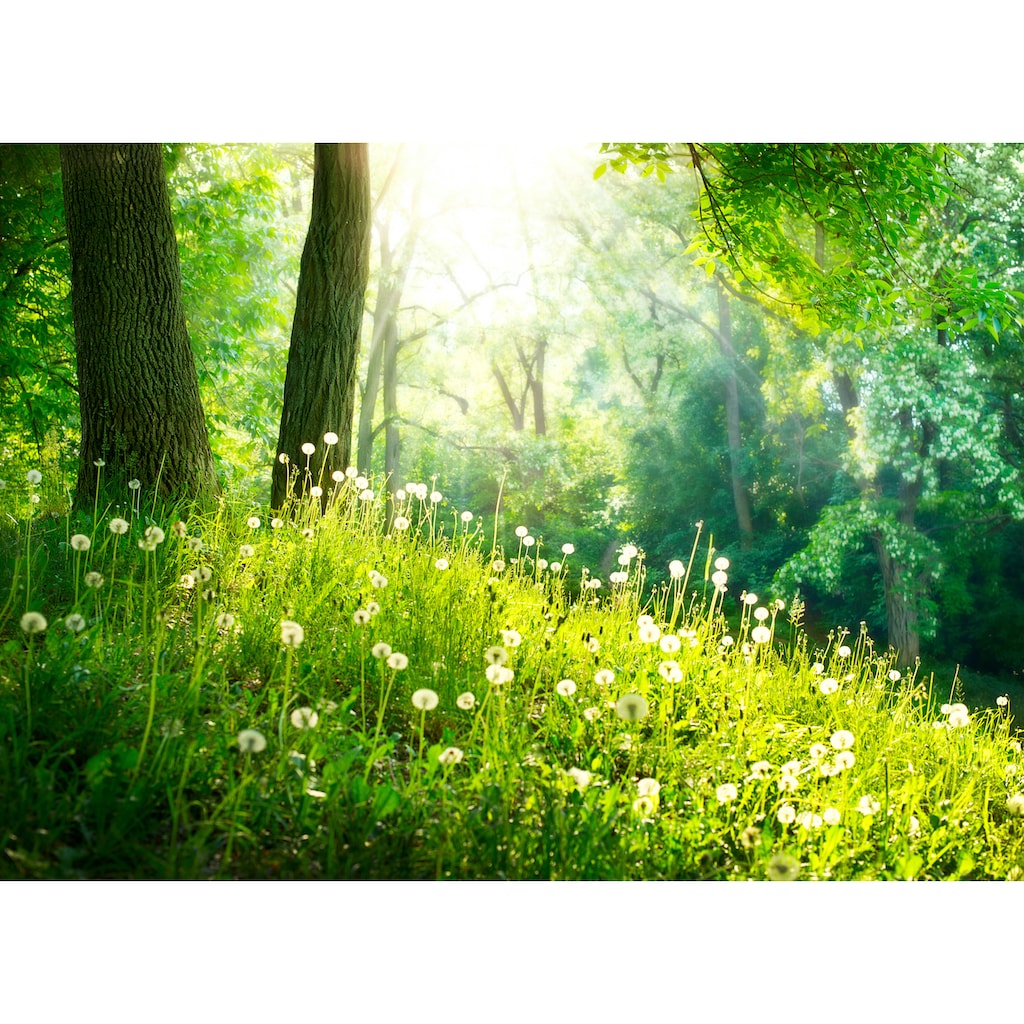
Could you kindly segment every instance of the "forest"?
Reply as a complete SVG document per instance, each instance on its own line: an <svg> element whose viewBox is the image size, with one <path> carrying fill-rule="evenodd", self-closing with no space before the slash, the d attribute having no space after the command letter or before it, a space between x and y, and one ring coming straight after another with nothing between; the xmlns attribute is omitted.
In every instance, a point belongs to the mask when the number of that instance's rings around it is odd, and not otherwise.
<svg viewBox="0 0 1024 1024"><path fill-rule="evenodd" d="M1024 145L936 143L248 144L83 143L0 145L0 880L873 881L1024 879L1024 756L1015 708L1023 697L1018 636L1024 617L1024 320Z"/></svg>
<svg viewBox="0 0 1024 1024"><path fill-rule="evenodd" d="M623 542L644 551L648 589L668 580L668 563L699 521L731 559L738 587L799 598L811 634L861 626L908 664L956 666L983 694L1021 686L1014 640L1024 614L1020 300L1023 234L1021 149L1014 145L626 145L534 146L370 146L364 302L349 312L347 364L333 351L294 367L291 399L284 384L289 355L325 347L313 335L300 347L292 333L302 247L313 203L312 145L167 145L163 157L181 275L178 363L151 352L172 388L192 389L193 423L177 447L210 446L202 470L180 470L185 489L219 486L280 503L285 473L275 456L338 426L345 435L326 467L380 477L390 496L407 480L434 479L456 507L472 509L508 545L519 522L541 541L571 535L583 564L607 577ZM138 441L129 459L83 443L83 416L103 416L122 384L104 362L104 338L77 359L59 147L5 145L0 160L3 251L0 257L0 399L5 413L1 471L9 487L23 487L25 467L45 467L51 511L91 494L98 457L149 485L162 458L165 486L180 483L159 442Z"/></svg>

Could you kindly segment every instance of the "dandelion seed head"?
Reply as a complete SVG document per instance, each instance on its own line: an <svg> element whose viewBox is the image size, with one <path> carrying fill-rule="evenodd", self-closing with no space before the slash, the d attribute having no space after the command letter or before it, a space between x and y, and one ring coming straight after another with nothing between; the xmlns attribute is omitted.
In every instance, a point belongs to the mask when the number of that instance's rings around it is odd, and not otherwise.
<svg viewBox="0 0 1024 1024"><path fill-rule="evenodd" d="M404 531L408 529L410 525L409 519L404 516L400 515L394 518L393 523L394 528L399 531Z"/></svg>
<svg viewBox="0 0 1024 1024"><path fill-rule="evenodd" d="M438 696L436 692L430 689L424 688L414 691L411 697L411 701L414 707L422 711L428 711L434 709L438 703Z"/></svg>
<svg viewBox="0 0 1024 1024"><path fill-rule="evenodd" d="M735 800L738 796L738 790L735 784L731 783L726 783L719 785L716 789L716 797L721 805Z"/></svg>
<svg viewBox="0 0 1024 1024"><path fill-rule="evenodd" d="M89 537L83 534L75 534L70 537L69 542L71 548L76 551L80 552L84 552L88 551L91 545L91 541Z"/></svg>
<svg viewBox="0 0 1024 1024"><path fill-rule="evenodd" d="M669 574L672 579L681 579L685 574L685 564L680 560L676 559L669 562Z"/></svg>
<svg viewBox="0 0 1024 1024"><path fill-rule="evenodd" d="M253 546L248 544L241 544L239 550L240 557L244 559L253 557L255 554L255 550Z"/></svg>
<svg viewBox="0 0 1024 1024"><path fill-rule="evenodd" d="M391 646L385 642L379 642L371 648L371 653L375 658L382 659L386 659L392 652Z"/></svg>
<svg viewBox="0 0 1024 1024"><path fill-rule="evenodd" d="M99 572L91 571L84 574L83 581L86 587L93 589L97 589L102 586L105 581L104 577Z"/></svg>
<svg viewBox="0 0 1024 1024"><path fill-rule="evenodd" d="M661 638L661 630L654 622L645 623L639 627L638 634L640 640L645 643L655 643Z"/></svg>
<svg viewBox="0 0 1024 1024"><path fill-rule="evenodd" d="M253 515L248 518L246 522L248 527L254 530L259 529L261 525L261 519L257 516Z"/></svg>
<svg viewBox="0 0 1024 1024"><path fill-rule="evenodd" d="M575 551L575 546L571 543L566 543L561 546L561 552L567 556L573 554Z"/></svg>
<svg viewBox="0 0 1024 1024"><path fill-rule="evenodd" d="M266 740L264 735L256 729L246 729L239 732L237 739L238 744L241 751L247 753L258 753L262 751L266 748Z"/></svg>
<svg viewBox="0 0 1024 1024"><path fill-rule="evenodd" d="M755 626L751 633L751 639L756 643L765 643L769 641L771 637L771 632L769 628L763 625Z"/></svg>
<svg viewBox="0 0 1024 1024"><path fill-rule="evenodd" d="M129 530L129 523L125 520L123 518L115 517L108 523L110 532L115 535L123 535Z"/></svg>
<svg viewBox="0 0 1024 1024"><path fill-rule="evenodd" d="M67 616L64 621L66 629L70 632L75 633L80 633L85 627L87 623L84 617L78 613L72 613Z"/></svg>
<svg viewBox="0 0 1024 1024"><path fill-rule="evenodd" d="M724 571L728 569L730 565L729 559L723 556L722 556L715 559L714 564L715 570Z"/></svg>
<svg viewBox="0 0 1024 1024"><path fill-rule="evenodd" d="M329 446L333 446L338 443L339 437L334 431L327 431L323 436L324 443Z"/></svg>
<svg viewBox="0 0 1024 1024"><path fill-rule="evenodd" d="M236 619L232 613L228 612L220 612L215 619L215 625L220 629L230 629L235 625Z"/></svg>
<svg viewBox="0 0 1024 1024"><path fill-rule="evenodd" d="M712 574L711 579L712 583L717 587L725 587L728 580L727 574L723 571L719 570Z"/></svg>
<svg viewBox="0 0 1024 1024"><path fill-rule="evenodd" d="M366 608L357 608L353 615L353 620L356 625L365 625L371 620L371 614Z"/></svg>
<svg viewBox="0 0 1024 1024"><path fill-rule="evenodd" d="M608 686L615 680L615 674L611 669L605 668L600 670L595 674L594 679L595 683L600 686Z"/></svg>
<svg viewBox="0 0 1024 1024"><path fill-rule="evenodd" d="M839 810L833 807L830 807L825 809L822 816L824 823L830 826L838 825L841 820L841 814Z"/></svg>
<svg viewBox="0 0 1024 1024"><path fill-rule="evenodd" d="M833 678L829 677L821 680L819 684L820 692L824 695L829 695L837 691L839 687L838 681Z"/></svg>
<svg viewBox="0 0 1024 1024"><path fill-rule="evenodd" d="M562 679L557 683L555 688L557 693L564 697L571 697L576 691L577 687L575 682L571 679Z"/></svg>
<svg viewBox="0 0 1024 1024"><path fill-rule="evenodd" d="M445 749L438 754L438 760L442 766L449 766L457 764L461 762L464 755L463 751L459 748L451 746Z"/></svg>
<svg viewBox="0 0 1024 1024"><path fill-rule="evenodd" d="M502 629L501 632L504 643L509 647L516 648L522 643L522 637L520 633L513 629Z"/></svg>
<svg viewBox="0 0 1024 1024"><path fill-rule="evenodd" d="M770 613L768 609L762 606L755 608L753 614L754 618L760 622L764 622L768 618Z"/></svg>
<svg viewBox="0 0 1024 1024"><path fill-rule="evenodd" d="M840 645L836 650L836 655L841 658L846 658L850 656L852 652L850 647L847 645Z"/></svg>
<svg viewBox="0 0 1024 1024"><path fill-rule="evenodd" d="M290 720L292 724L295 728L306 730L314 728L317 724L319 717L316 711L309 707L301 707L291 711Z"/></svg>
<svg viewBox="0 0 1024 1024"><path fill-rule="evenodd" d="M879 801L869 794L866 794L861 796L856 808L861 814L867 817L878 813L881 808Z"/></svg>
<svg viewBox="0 0 1024 1024"><path fill-rule="evenodd" d="M587 721L592 722L596 720L600 715L601 711L600 707L592 706L584 709L583 714Z"/></svg>
<svg viewBox="0 0 1024 1024"><path fill-rule="evenodd" d="M621 719L628 721L638 721L646 717L649 711L649 706L647 701L642 695L634 693L621 695L616 703L616 712Z"/></svg>
<svg viewBox="0 0 1024 1024"><path fill-rule="evenodd" d="M778 809L776 813L776 817L779 822L784 825L792 824L796 819L796 811L789 803L783 803Z"/></svg>
<svg viewBox="0 0 1024 1024"><path fill-rule="evenodd" d="M645 777L638 780L637 785L637 790L638 796L645 797L656 797L660 792L660 783L657 779L650 777Z"/></svg>
<svg viewBox="0 0 1024 1024"><path fill-rule="evenodd" d="M567 774L571 777L578 788L583 789L590 785L593 777L591 772L575 767L567 769Z"/></svg>
<svg viewBox="0 0 1024 1024"><path fill-rule="evenodd" d="M29 484L36 485L41 484L42 476L41 472L35 469L31 469L26 473L26 478Z"/></svg>
<svg viewBox="0 0 1024 1024"><path fill-rule="evenodd" d="M743 603L749 606L755 605L759 599L757 594L753 593L746 593L743 598ZM760 616L756 616L756 612L754 616L760 618Z"/></svg>
<svg viewBox="0 0 1024 1024"><path fill-rule="evenodd" d="M850 769L855 763L855 756L852 750L840 750L836 755L834 759L834 764L839 771Z"/></svg>
<svg viewBox="0 0 1024 1024"><path fill-rule="evenodd" d="M408 656L401 652L394 651L386 658L386 664L392 669L396 671L401 671L407 668L408 664Z"/></svg>
<svg viewBox="0 0 1024 1024"><path fill-rule="evenodd" d="M449 563L447 559L443 558L438 558L434 564L436 569L443 571L449 569Z"/></svg>
<svg viewBox="0 0 1024 1024"><path fill-rule="evenodd" d="M128 481L128 488L133 491L139 491L141 487L141 483L139 479L133 479Z"/></svg>
<svg viewBox="0 0 1024 1024"><path fill-rule="evenodd" d="M476 705L476 699L474 693L466 691L462 693L457 697L456 702L457 707L463 710L470 710Z"/></svg>
<svg viewBox="0 0 1024 1024"><path fill-rule="evenodd" d="M511 682L514 677L514 671L503 664L490 664L485 670L485 675L489 682L499 686Z"/></svg>
<svg viewBox="0 0 1024 1024"><path fill-rule="evenodd" d="M855 739L854 735L849 730L838 730L832 734L830 740L832 747L838 750L843 750L848 749L854 745Z"/></svg>
<svg viewBox="0 0 1024 1024"><path fill-rule="evenodd" d="M316 449L314 444L310 442L306 442L302 444L300 449L303 454L307 456L310 456L314 454Z"/></svg>
<svg viewBox="0 0 1024 1024"><path fill-rule="evenodd" d="M34 611L27 611L20 618L20 628L27 634L31 635L43 632L47 629L48 625L47 619L41 613Z"/></svg>
<svg viewBox="0 0 1024 1024"><path fill-rule="evenodd" d="M297 648L304 642L304 630L302 626L296 622L289 620L284 620L280 623L281 633L281 642L285 647Z"/></svg>
<svg viewBox="0 0 1024 1024"><path fill-rule="evenodd" d="M526 537L528 535L529 531L526 526L521 525L516 527L515 532L515 536L521 539Z"/></svg>

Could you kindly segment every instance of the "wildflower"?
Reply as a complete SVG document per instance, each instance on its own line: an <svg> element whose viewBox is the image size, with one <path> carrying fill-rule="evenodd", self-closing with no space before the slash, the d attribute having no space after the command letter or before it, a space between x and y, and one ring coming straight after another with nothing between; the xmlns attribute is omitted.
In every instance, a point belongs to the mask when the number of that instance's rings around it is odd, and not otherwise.
<svg viewBox="0 0 1024 1024"><path fill-rule="evenodd" d="M519 646L522 640L521 634L517 631L513 629L500 629L504 643L513 648Z"/></svg>
<svg viewBox="0 0 1024 1024"><path fill-rule="evenodd" d="M199 553L204 550L204 545L202 539L194 536L188 538L187 545L190 552Z"/></svg>
<svg viewBox="0 0 1024 1024"><path fill-rule="evenodd" d="M129 527L129 523L122 518L113 518L108 525L111 532L116 535L122 535L128 531Z"/></svg>
<svg viewBox="0 0 1024 1024"><path fill-rule="evenodd" d="M566 543L561 546L561 552L567 556L573 554L575 551L575 546L571 543Z"/></svg>
<svg viewBox="0 0 1024 1024"><path fill-rule="evenodd" d="M650 796L641 796L634 800L633 805L634 812L646 817L653 813L656 808L656 803Z"/></svg>
<svg viewBox="0 0 1024 1024"><path fill-rule="evenodd" d="M571 697L576 691L577 687L574 681L570 679L562 679L557 683L555 688L557 693L564 697Z"/></svg>
<svg viewBox="0 0 1024 1024"><path fill-rule="evenodd" d="M302 444L300 449L303 454L310 456L314 454L315 450L315 445L309 442L306 442Z"/></svg>
<svg viewBox="0 0 1024 1024"><path fill-rule="evenodd" d="M788 802L781 805L776 813L776 817L780 824L787 825L793 823L796 818L796 813L794 808Z"/></svg>
<svg viewBox="0 0 1024 1024"><path fill-rule="evenodd" d="M315 727L318 721L318 713L309 707L301 707L296 709L291 713L290 718L292 724L295 728L304 729L311 729Z"/></svg>
<svg viewBox="0 0 1024 1024"><path fill-rule="evenodd" d="M754 593L746 593L743 597L743 602L749 606L756 604L758 600L758 596ZM756 617L760 619L762 617L755 614ZM758 609L759 612L762 609ZM766 615L763 617L767 617L767 613Z"/></svg>
<svg viewBox="0 0 1024 1024"><path fill-rule="evenodd" d="M290 620L285 620L281 622L281 640L282 644L288 647L296 648L302 644L304 640L304 631L302 625Z"/></svg>
<svg viewBox="0 0 1024 1024"><path fill-rule="evenodd" d="M390 645L384 642L379 642L371 648L371 653L375 658L382 659L386 659L392 653L392 649Z"/></svg>
<svg viewBox="0 0 1024 1024"><path fill-rule="evenodd" d="M966 727L970 722L969 714L964 706L961 704L955 706L949 715L947 720L950 728Z"/></svg>
<svg viewBox="0 0 1024 1024"><path fill-rule="evenodd" d="M327 431L323 436L323 440L326 445L331 446L336 445L339 439L338 435L332 431Z"/></svg>
<svg viewBox="0 0 1024 1024"><path fill-rule="evenodd" d="M650 777L640 778L637 784L637 791L639 796L655 797L660 793L660 783L655 779Z"/></svg>
<svg viewBox="0 0 1024 1024"><path fill-rule="evenodd" d="M609 581L613 584L622 584L627 582L629 573L621 571L617 571L609 573Z"/></svg>
<svg viewBox="0 0 1024 1024"><path fill-rule="evenodd" d="M424 688L416 690L411 697L411 701L414 707L424 712L434 709L438 703L438 694L432 690Z"/></svg>
<svg viewBox="0 0 1024 1024"><path fill-rule="evenodd" d="M463 752L460 748L454 747L449 747L439 753L438 760L443 766L449 766L460 763L463 758Z"/></svg>
<svg viewBox="0 0 1024 1024"><path fill-rule="evenodd" d="M718 588L723 588L727 585L728 577L724 571L719 570L712 574L711 579L712 583Z"/></svg>
<svg viewBox="0 0 1024 1024"><path fill-rule="evenodd" d="M522 540L523 545L528 548L533 546L536 542L535 538L530 535L526 535Z"/></svg>
<svg viewBox="0 0 1024 1024"><path fill-rule="evenodd" d="M679 682L682 678L682 672L677 662L673 660L666 660L658 664L658 673L668 682Z"/></svg>
<svg viewBox="0 0 1024 1024"><path fill-rule="evenodd" d="M720 641L722 648L728 648L734 644L734 638L729 635L724 635Z"/></svg>
<svg viewBox="0 0 1024 1024"><path fill-rule="evenodd" d="M756 643L764 643L769 641L771 637L771 633L769 628L761 625L755 627L751 632L751 639Z"/></svg>
<svg viewBox="0 0 1024 1024"><path fill-rule="evenodd" d="M373 500L375 496L375 492L369 488L364 488L359 494L359 500L363 502L369 502Z"/></svg>
<svg viewBox="0 0 1024 1024"><path fill-rule="evenodd" d="M459 695L456 700L456 706L463 710L470 710L475 706L476 700L474 694L468 691Z"/></svg>
<svg viewBox="0 0 1024 1024"><path fill-rule="evenodd" d="M669 562L669 573L671 578L675 579L679 579L683 577L685 573L685 566L683 562L677 559Z"/></svg>
<svg viewBox="0 0 1024 1024"><path fill-rule="evenodd" d="M719 557L715 559L714 566L716 570L723 571L728 569L730 565L729 559L725 557Z"/></svg>
<svg viewBox="0 0 1024 1024"><path fill-rule="evenodd" d="M460 518L463 522L467 524L473 521L474 515L471 511L465 510L460 514Z"/></svg>
<svg viewBox="0 0 1024 1024"><path fill-rule="evenodd" d="M764 780L771 769L771 764L767 761L762 760L756 762L750 766L750 774L748 777L748 781Z"/></svg>
<svg viewBox="0 0 1024 1024"><path fill-rule="evenodd" d="M310 488L309 493L312 498L320 498L323 493L323 489L319 486L315 485Z"/></svg>
<svg viewBox="0 0 1024 1024"><path fill-rule="evenodd" d="M893 669L888 672L888 677L890 681L894 682L898 682L901 678L901 673L897 670Z"/></svg>
<svg viewBox="0 0 1024 1024"><path fill-rule="evenodd" d="M747 826L739 835L740 842L744 849L750 850L755 847L762 831L757 826Z"/></svg>
<svg viewBox="0 0 1024 1024"><path fill-rule="evenodd" d="M586 719L591 722L595 721L600 715L600 707L592 706L584 709L583 714Z"/></svg>
<svg viewBox="0 0 1024 1024"><path fill-rule="evenodd" d="M85 586L94 589L98 589L105 581L103 576L99 572L91 571L86 573L83 579Z"/></svg>
<svg viewBox="0 0 1024 1024"><path fill-rule="evenodd" d="M794 774L782 773L777 782L777 787L780 792L793 792L799 787L799 780Z"/></svg>
<svg viewBox="0 0 1024 1024"><path fill-rule="evenodd" d="M406 517L399 515L394 518L393 523L394 528L399 531L404 531L408 529L410 525L410 521Z"/></svg>
<svg viewBox="0 0 1024 1024"><path fill-rule="evenodd" d="M562 563L557 561L550 563L550 568L552 572L557 574L561 571L562 567Z"/></svg>
<svg viewBox="0 0 1024 1024"><path fill-rule="evenodd" d="M447 570L449 567L449 563L447 559L443 558L440 558L435 561L435 568L441 571Z"/></svg>
<svg viewBox="0 0 1024 1024"><path fill-rule="evenodd" d="M829 807L824 810L822 817L825 824L832 826L839 824L841 820L841 814L839 810L833 807Z"/></svg>
<svg viewBox="0 0 1024 1024"><path fill-rule="evenodd" d="M86 620L81 614L73 613L64 618L65 626L70 632L77 633L81 632L86 627Z"/></svg>
<svg viewBox="0 0 1024 1024"><path fill-rule="evenodd" d="M440 503L443 499L442 493L434 489L429 496L431 502L435 504Z"/></svg>
<svg viewBox="0 0 1024 1024"><path fill-rule="evenodd" d="M366 610L372 618L373 617L380 613L380 605L374 601L369 601L366 605Z"/></svg>
<svg viewBox="0 0 1024 1024"><path fill-rule="evenodd" d="M567 773L573 780L578 788L583 789L590 785L593 777L591 772L575 767L568 769Z"/></svg>
<svg viewBox="0 0 1024 1024"><path fill-rule="evenodd" d="M141 487L141 483L139 479L133 479L128 481L128 485L127 485L129 489L136 492L140 490Z"/></svg>
<svg viewBox="0 0 1024 1024"><path fill-rule="evenodd" d="M515 536L521 539L526 537L529 532L527 527L521 525L515 528Z"/></svg>
<svg viewBox="0 0 1024 1024"><path fill-rule="evenodd" d="M90 538L83 534L75 534L70 537L69 543L72 549L79 552L83 552L88 551L91 545Z"/></svg>
<svg viewBox="0 0 1024 1024"><path fill-rule="evenodd" d="M282 528L284 524L283 520L277 517L271 519L271 523L270 524L272 529L277 530Z"/></svg>
<svg viewBox="0 0 1024 1024"><path fill-rule="evenodd" d="M659 643L660 649L665 653L675 653L680 649L681 643L680 638L675 634L668 633L661 636Z"/></svg>
<svg viewBox="0 0 1024 1024"><path fill-rule="evenodd" d="M266 740L263 734L254 729L245 729L240 732L237 737L238 744L241 751L247 753L258 753L264 750L266 746Z"/></svg>
<svg viewBox="0 0 1024 1024"><path fill-rule="evenodd" d="M1007 801L1007 809L1011 815L1018 816L1024 816L1024 793L1017 792L1010 796Z"/></svg>
<svg viewBox="0 0 1024 1024"><path fill-rule="evenodd" d="M823 817L817 814L809 811L801 811L796 818L796 823L809 831L813 829L817 829L821 827L823 823Z"/></svg>
<svg viewBox="0 0 1024 1024"><path fill-rule="evenodd" d="M735 784L731 783L725 783L716 787L716 796L720 804L724 804L736 799L738 795L738 790Z"/></svg>
<svg viewBox="0 0 1024 1024"><path fill-rule="evenodd" d="M661 636L660 628L652 622L646 623L639 627L638 634L640 640L645 643L653 643L658 641Z"/></svg>
<svg viewBox="0 0 1024 1024"><path fill-rule="evenodd" d="M220 629L231 629L235 624L235 616L229 612L222 612L215 618L215 625Z"/></svg>
<svg viewBox="0 0 1024 1024"><path fill-rule="evenodd" d="M841 658L848 658L851 654L851 648L847 645L840 645L836 651L836 655Z"/></svg>
<svg viewBox="0 0 1024 1024"><path fill-rule="evenodd" d="M864 816L871 816L877 813L880 809L881 805L876 799L866 794L861 796L856 809Z"/></svg>
<svg viewBox="0 0 1024 1024"><path fill-rule="evenodd" d="M819 684L819 689L823 695L829 695L837 691L839 687L839 684L837 680L833 678L824 678Z"/></svg>
<svg viewBox="0 0 1024 1024"><path fill-rule="evenodd" d="M645 698L639 694L631 693L621 696L616 703L616 712L619 717L627 721L637 721L643 719L648 714L649 706Z"/></svg>
<svg viewBox="0 0 1024 1024"><path fill-rule="evenodd" d="M42 632L47 629L48 623L46 619L40 612L30 611L23 614L20 619L21 630L30 635Z"/></svg>
<svg viewBox="0 0 1024 1024"><path fill-rule="evenodd" d="M854 745L855 739L853 734L846 730L839 730L832 734L830 741L833 748L840 750L848 749Z"/></svg>
<svg viewBox="0 0 1024 1024"><path fill-rule="evenodd" d="M248 544L242 544L239 549L239 556L244 559L253 557L255 553L255 550L253 546Z"/></svg>
<svg viewBox="0 0 1024 1024"><path fill-rule="evenodd" d="M794 881L799 875L801 866L797 859L787 854L776 854L769 861L766 867L766 874L771 881Z"/></svg>
<svg viewBox="0 0 1024 1024"><path fill-rule="evenodd" d="M761 622L765 621L769 616L769 610L764 607L759 607L754 610L754 618Z"/></svg>
<svg viewBox="0 0 1024 1024"><path fill-rule="evenodd" d="M381 589L387 586L388 582L387 578L381 574L373 570L370 575L371 580L371 584L374 588Z"/></svg>
<svg viewBox="0 0 1024 1024"><path fill-rule="evenodd" d="M834 762L837 769L844 770L851 768L855 762L855 754L850 750L842 750L837 753Z"/></svg>
<svg viewBox="0 0 1024 1024"><path fill-rule="evenodd" d="M261 522L260 518L254 515L255 516L250 516L247 520L247 525L249 528L254 530L259 528L261 526Z"/></svg>
<svg viewBox="0 0 1024 1024"><path fill-rule="evenodd" d="M506 564L502 559L497 559L492 562L492 570L496 573L501 573L506 568Z"/></svg>
<svg viewBox="0 0 1024 1024"><path fill-rule="evenodd" d="M280 464L287 465L290 463L290 458L286 452L282 452L278 454L277 459Z"/></svg>
<svg viewBox="0 0 1024 1024"><path fill-rule="evenodd" d="M548 564L547 560L539 557L536 561L536 566L539 571L543 571L548 568Z"/></svg>
<svg viewBox="0 0 1024 1024"><path fill-rule="evenodd" d="M27 472L26 477L29 484L38 485L42 479L41 473L37 469L32 469Z"/></svg>
<svg viewBox="0 0 1024 1024"><path fill-rule="evenodd" d="M1005 708L1008 706L1009 702L1008 696L1002 695L996 698L996 703L998 707Z"/></svg>
<svg viewBox="0 0 1024 1024"><path fill-rule="evenodd" d="M392 670L399 671L406 669L408 665L408 657L403 653L395 651L387 657L386 663Z"/></svg>
<svg viewBox="0 0 1024 1024"><path fill-rule="evenodd" d="M818 675L823 674L825 668L824 664L820 662L817 662L813 664L811 669L813 673Z"/></svg>
<svg viewBox="0 0 1024 1024"><path fill-rule="evenodd" d="M635 557L640 553L637 547L631 544L627 544L622 549L622 557L626 558L628 561Z"/></svg>
<svg viewBox="0 0 1024 1024"><path fill-rule="evenodd" d="M370 620L371 616L368 610L363 608L358 608L353 614L353 620L356 625L366 625Z"/></svg>
<svg viewBox="0 0 1024 1024"><path fill-rule="evenodd" d="M502 685L512 681L514 674L513 670L501 664L491 664L486 668L485 673L486 678L492 683L496 685Z"/></svg>
<svg viewBox="0 0 1024 1024"><path fill-rule="evenodd" d="M812 764L818 762L828 755L828 749L823 743L816 743L811 746L809 751Z"/></svg>
<svg viewBox="0 0 1024 1024"><path fill-rule="evenodd" d="M600 649L600 642L597 637L591 635L586 638L585 645L590 653L597 653Z"/></svg>
<svg viewBox="0 0 1024 1024"><path fill-rule="evenodd" d="M334 470L331 475L331 479L336 483L342 483L345 479L345 474L340 470Z"/></svg>
<svg viewBox="0 0 1024 1024"><path fill-rule="evenodd" d="M600 670L595 674L594 681L600 686L608 686L615 680L615 673L611 670L606 668Z"/></svg>
<svg viewBox="0 0 1024 1024"><path fill-rule="evenodd" d="M484 660L489 664L504 665L508 659L508 653L505 648L497 645L493 645L485 650L484 655Z"/></svg>
<svg viewBox="0 0 1024 1024"><path fill-rule="evenodd" d="M190 590L194 588L196 581L194 576L190 573L183 573L179 580L179 586L185 590Z"/></svg>

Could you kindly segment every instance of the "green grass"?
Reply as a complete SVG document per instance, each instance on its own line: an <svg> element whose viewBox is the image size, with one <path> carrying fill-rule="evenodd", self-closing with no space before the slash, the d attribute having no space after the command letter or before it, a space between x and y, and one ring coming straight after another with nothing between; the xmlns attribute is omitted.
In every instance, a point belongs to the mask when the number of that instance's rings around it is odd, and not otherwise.
<svg viewBox="0 0 1024 1024"><path fill-rule="evenodd" d="M138 493L94 514L45 515L9 488L0 620L0 873L6 878L169 879L1007 879L1024 869L1024 760L1006 707L967 711L952 680L898 675L867 635L834 634L819 649L801 632L799 614L775 599L715 589L716 553L698 533L682 574L644 600L642 552L627 559L623 581L590 588L593 577L558 537L500 552L474 517L412 493L397 508L409 526L384 528L384 503L350 478L336 487L326 515L305 505L280 518L230 497L210 510L160 509ZM123 535L109 529L115 517L129 524Z"/></svg>

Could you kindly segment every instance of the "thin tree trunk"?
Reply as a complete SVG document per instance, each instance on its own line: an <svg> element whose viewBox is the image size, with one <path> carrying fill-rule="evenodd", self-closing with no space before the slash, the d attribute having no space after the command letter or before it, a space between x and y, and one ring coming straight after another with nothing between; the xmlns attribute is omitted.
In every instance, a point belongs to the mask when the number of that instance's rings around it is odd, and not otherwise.
<svg viewBox="0 0 1024 1024"><path fill-rule="evenodd" d="M742 548L749 551L753 541L753 526L749 495L742 475L742 443L735 350L733 346L729 300L725 291L720 285L717 289L719 318L719 328L717 335L721 354L726 367L725 390L725 405L731 486Z"/></svg>
<svg viewBox="0 0 1024 1024"><path fill-rule="evenodd" d="M60 149L65 209L71 258L72 304L76 343L82 430L76 500L80 504L95 495L98 461L104 461L103 480L137 478L145 488L159 487L160 494L198 498L215 495L218 489L182 302L180 266L161 147L156 144L61 145Z"/></svg>
<svg viewBox="0 0 1024 1024"><path fill-rule="evenodd" d="M286 376L277 461L273 471L271 505L279 509L288 496L322 480L326 496L332 473L344 471L350 460L360 332L368 274L370 229L370 203L368 149L366 144L316 144L314 162L314 180L310 223L302 255ZM326 445L323 436L330 431L339 435L337 445ZM315 453L309 458L301 450L303 444L314 444ZM287 456L288 464L282 463L280 455Z"/></svg>

